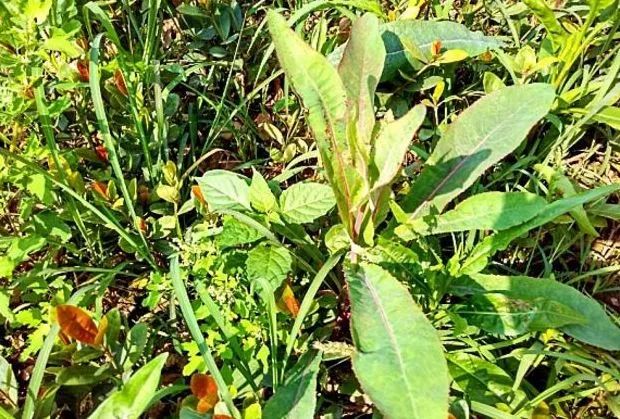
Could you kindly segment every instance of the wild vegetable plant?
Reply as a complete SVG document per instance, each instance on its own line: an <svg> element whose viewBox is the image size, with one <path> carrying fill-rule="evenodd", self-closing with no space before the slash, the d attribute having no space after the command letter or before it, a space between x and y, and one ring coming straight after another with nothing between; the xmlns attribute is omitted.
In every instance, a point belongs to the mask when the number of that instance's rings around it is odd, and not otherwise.
<svg viewBox="0 0 620 419"><path fill-rule="evenodd" d="M269 27L281 65L308 109L308 118L327 178L333 190L341 224L333 227L327 235L332 249L348 251L345 273L351 307L351 330L355 351L352 357L354 371L363 388L385 416L443 418L448 408L449 377L441 343L431 325L405 287L382 266L391 259L372 251L378 249L376 231L386 219L390 203L399 227L390 222L379 240L391 241L395 234L407 240L432 232L464 231L474 229L499 231L480 242L466 259L451 267L451 274L457 277L482 271L489 257L523 233L583 204L601 198L618 189L618 185L604 187L548 204L541 198L526 192L491 192L471 197L452 210L437 216L491 166L513 151L551 108L556 95L551 85L537 84L509 87L483 98L460 115L442 136L421 173L404 198L393 201L391 185L396 180L413 136L424 120L424 107L417 106L395 121L375 121L374 95L384 67L385 51L377 19L371 15L362 16L353 27L351 37L336 68L293 33L283 18L272 11L268 17ZM513 298L525 301L534 314L520 332L548 327L564 327L568 330L581 330L588 321L585 310L544 291L545 280L533 286L531 295L515 294ZM605 319L601 324L609 324L612 343L600 338L589 342L609 348L617 348L620 331ZM604 313L592 305L592 316L605 318ZM441 297L450 284L443 284L444 289L430 289ZM509 308L509 304L501 301L500 297L501 312ZM495 322L503 323L499 311ZM564 286L553 283L560 293ZM578 338L589 339L576 331ZM213 194L206 191L207 202ZM249 209L250 199L243 205Z"/></svg>

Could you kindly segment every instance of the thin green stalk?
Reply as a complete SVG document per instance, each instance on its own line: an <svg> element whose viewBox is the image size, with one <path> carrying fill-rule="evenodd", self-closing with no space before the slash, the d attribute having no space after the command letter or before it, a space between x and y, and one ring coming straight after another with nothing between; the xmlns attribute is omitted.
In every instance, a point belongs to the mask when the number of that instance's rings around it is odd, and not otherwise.
<svg viewBox="0 0 620 419"><path fill-rule="evenodd" d="M140 113L137 102L135 98L137 93L136 88L126 76L125 78L127 88L129 93L127 97L134 125L140 141L146 165L148 176L148 180L152 187L155 183L153 168L149 146L149 138L148 138L140 117ZM119 59L120 66L124 74L128 74L123 61L123 60Z"/></svg>
<svg viewBox="0 0 620 419"><path fill-rule="evenodd" d="M157 122L155 131L158 145L159 145L159 165L162 166L161 157L163 148L163 157L164 161L169 161L169 150L167 138L167 126L164 114L164 110L162 92L160 74L160 65L158 61L155 61L153 65L155 80L153 87L154 91L154 95L156 115Z"/></svg>
<svg viewBox="0 0 620 419"><path fill-rule="evenodd" d="M62 168L57 146L51 124L51 121L45 99L43 81L41 81L35 89L35 100L39 117L46 142L55 164L58 173L62 182L67 183L67 178ZM94 254L94 247L86 230L84 222L78 210L73 198L69 197L67 201L69 210L78 228L84 239L89 250ZM40 76L41 72L39 68L35 70L36 76Z"/></svg>
<svg viewBox="0 0 620 419"><path fill-rule="evenodd" d="M330 257L321 268L310 284L301 304L295 321L287 338L285 356L283 366L283 371L285 371L288 361L294 345L301 330L302 325L306 318L314 301L317 292L327 276L338 263L342 257L342 254L335 254Z"/></svg>
<svg viewBox="0 0 620 419"><path fill-rule="evenodd" d="M155 50L156 50L158 42L158 29L159 21L158 17L159 9L161 5L161 0L149 0L149 5L147 23L147 37L142 59L144 63L149 63Z"/></svg>
<svg viewBox="0 0 620 419"><path fill-rule="evenodd" d="M146 250L148 251L148 244L144 235L141 229L136 227L139 225L138 218L133 205L133 201L126 184L113 139L110 130L101 93L99 75L99 51L102 37L105 34L101 33L96 36L92 44L90 55L89 71L90 75L89 83L96 116L98 121L99 128L109 155L109 160L116 178L119 183L125 204L131 217L133 229L137 231Z"/></svg>
<svg viewBox="0 0 620 419"><path fill-rule="evenodd" d="M259 392L259 388L254 381L252 376L251 369L247 363L245 356L234 333L231 331L232 327L226 319L225 319L218 306L213 300L204 286L199 286L197 291L200 298L228 342L230 343L231 347L237 358L233 357L233 361L246 380L255 392Z"/></svg>
<svg viewBox="0 0 620 419"><path fill-rule="evenodd" d="M170 266L170 274L175 294L180 306L182 313L192 337L198 346L202 356L209 371L213 376L217 384L220 393L229 411L235 419L240 419L240 415L233 402L231 394L210 350L206 343L199 326L192 307L183 281L181 275L178 255L174 255L171 259Z"/></svg>
<svg viewBox="0 0 620 419"><path fill-rule="evenodd" d="M132 246L138 249L138 253L153 267L158 268L147 249L146 250L130 236L115 218L111 215L107 209L104 209L105 213L101 210L93 205L67 185L50 175L48 171L44 170L36 164L33 163L22 157L8 151L4 149L0 148L0 155L4 155L8 158L16 160L27 166L32 170L40 174L71 196L92 212L111 229L115 231Z"/></svg>

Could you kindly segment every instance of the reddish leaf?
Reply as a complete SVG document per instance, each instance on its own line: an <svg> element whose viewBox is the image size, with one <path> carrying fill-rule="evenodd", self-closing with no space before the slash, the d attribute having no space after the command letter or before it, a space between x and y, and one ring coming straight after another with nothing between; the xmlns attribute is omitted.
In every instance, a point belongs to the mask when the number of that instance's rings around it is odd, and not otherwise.
<svg viewBox="0 0 620 419"><path fill-rule="evenodd" d="M437 56L441 53L442 45L442 44L440 40L435 40L431 45L431 53L433 56Z"/></svg>
<svg viewBox="0 0 620 419"><path fill-rule="evenodd" d="M205 413L212 409L219 400L217 385L213 377L207 374L202 374L198 373L191 376L190 387L193 395L199 399L197 406L197 411L200 413Z"/></svg>
<svg viewBox="0 0 620 419"><path fill-rule="evenodd" d="M212 416L212 419L233 419L229 416L224 414L216 414Z"/></svg>
<svg viewBox="0 0 620 419"><path fill-rule="evenodd" d="M100 160L106 163L108 162L108 153L106 148L102 145L99 145L95 147L95 151L97 155Z"/></svg>
<svg viewBox="0 0 620 419"><path fill-rule="evenodd" d="M78 60L76 64L77 71L78 75L78 79L83 82L89 82L89 66L88 61L84 60Z"/></svg>
<svg viewBox="0 0 620 419"><path fill-rule="evenodd" d="M144 185L140 185L138 188L138 197L141 204L144 205L148 204L149 200L150 193L148 187Z"/></svg>
<svg viewBox="0 0 620 419"><path fill-rule="evenodd" d="M100 195L103 199L108 200L109 198L108 193L108 189L106 184L102 182L96 181L91 183L91 187L93 191Z"/></svg>
<svg viewBox="0 0 620 419"><path fill-rule="evenodd" d="M124 77L120 69L117 69L114 74L114 83L116 87L124 96L128 96L128 91L125 82Z"/></svg>
<svg viewBox="0 0 620 419"><path fill-rule="evenodd" d="M204 205L206 205L206 202L199 186L198 185L194 185L191 189L192 193L197 200Z"/></svg>
<svg viewBox="0 0 620 419"><path fill-rule="evenodd" d="M85 311L78 307L71 305L64 304L56 306L56 319L62 332L66 335L80 342L88 344L95 344L95 342L98 332L97 326L91 318Z"/></svg>

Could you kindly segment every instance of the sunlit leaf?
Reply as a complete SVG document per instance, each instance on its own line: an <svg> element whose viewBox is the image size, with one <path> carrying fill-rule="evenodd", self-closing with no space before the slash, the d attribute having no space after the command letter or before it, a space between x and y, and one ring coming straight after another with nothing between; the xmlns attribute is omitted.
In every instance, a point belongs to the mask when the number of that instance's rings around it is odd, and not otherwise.
<svg viewBox="0 0 620 419"><path fill-rule="evenodd" d="M56 313L56 319L62 332L68 336L82 343L91 344L95 344L95 341L98 334L98 330L96 324L91 318L89 314L80 308L72 305L64 304L55 307Z"/></svg>
<svg viewBox="0 0 620 419"><path fill-rule="evenodd" d="M207 374L195 373L197 374L192 375L190 382L190 387L192 394L198 398L197 411L200 413L205 413L211 410L219 400L217 384L212 376Z"/></svg>

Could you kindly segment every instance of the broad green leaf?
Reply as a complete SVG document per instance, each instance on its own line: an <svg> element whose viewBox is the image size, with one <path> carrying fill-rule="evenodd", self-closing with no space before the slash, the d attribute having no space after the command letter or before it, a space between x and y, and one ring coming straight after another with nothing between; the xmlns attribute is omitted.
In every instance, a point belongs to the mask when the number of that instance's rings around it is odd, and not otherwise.
<svg viewBox="0 0 620 419"><path fill-rule="evenodd" d="M522 0L532 11L538 20L543 24L555 46L557 47L561 46L568 34L557 19L554 12L544 0Z"/></svg>
<svg viewBox="0 0 620 419"><path fill-rule="evenodd" d="M44 236L50 236L58 238L63 243L67 241L71 238L71 228L56 214L50 211L45 211L36 214L33 218L33 223L38 234Z"/></svg>
<svg viewBox="0 0 620 419"><path fill-rule="evenodd" d="M417 105L406 114L399 119L381 126L373 145L371 160L371 178L375 180L371 187L374 190L390 184L398 174L414 135L421 125L424 120L426 113L426 108L422 105Z"/></svg>
<svg viewBox="0 0 620 419"><path fill-rule="evenodd" d="M158 388L162 369L169 354L162 353L139 369L136 373L132 375L122 388L113 392L107 399L102 402L94 412L90 415L89 419L103 419L116 418L137 419L145 411Z"/></svg>
<svg viewBox="0 0 620 419"><path fill-rule="evenodd" d="M419 58L429 62L432 58L431 47L434 42L440 41L443 48L447 50L457 49L466 52L470 57L474 57L484 52L502 47L502 43L497 38L486 36L478 32L472 32L463 25L455 22L445 21L410 20L400 20L384 25L382 37L384 42L387 54L382 78L388 80L397 75L399 70L404 70ZM412 55L409 46L413 46L420 57Z"/></svg>
<svg viewBox="0 0 620 419"><path fill-rule="evenodd" d="M505 294L512 298L531 301L537 298L545 298L560 302L578 313L585 319L586 323L561 326L560 330L580 341L609 350L620 350L620 329L607 315L603 307L596 301L570 286L551 279L540 279L522 276L505 276L476 274L469 277L460 278L454 286L454 292L460 295L492 292Z"/></svg>
<svg viewBox="0 0 620 419"><path fill-rule="evenodd" d="M222 232L216 236L216 241L219 247L223 249L229 247L233 247L254 242L263 237L261 233L253 228L231 216L225 216L224 219Z"/></svg>
<svg viewBox="0 0 620 419"><path fill-rule="evenodd" d="M512 298L503 294L495 293L475 294L464 307L458 309L457 313L466 319L469 324L473 324L490 333L505 336L513 336L533 331L541 331L551 328L556 328L572 324L586 324L585 318L575 310L557 301L544 297L539 297L532 299L522 299Z"/></svg>
<svg viewBox="0 0 620 419"><path fill-rule="evenodd" d="M612 204L602 203L604 204L597 205L593 207L588 209L588 213L590 214L607 218L614 220L620 220L620 204Z"/></svg>
<svg viewBox="0 0 620 419"><path fill-rule="evenodd" d="M55 34L55 35L47 39L41 44L41 48L45 50L53 51L57 51L66 54L70 58L75 58L80 56L84 51L78 47L76 41L72 39L66 34Z"/></svg>
<svg viewBox="0 0 620 419"><path fill-rule="evenodd" d="M527 398L524 392L520 390L514 391L512 389L513 380L511 376L495 364L473 355L461 352L446 355L450 373L457 387L473 401L487 404L493 406L499 403L503 403L510 406L515 407Z"/></svg>
<svg viewBox="0 0 620 419"><path fill-rule="evenodd" d="M537 195L526 192L485 192L473 196L460 203L452 210L438 216L430 215L409 221L406 225L400 226L396 229L396 233L402 237L401 233L409 230L421 235L436 234L473 230L503 230L523 223L535 217L547 204L545 199Z"/></svg>
<svg viewBox="0 0 620 419"><path fill-rule="evenodd" d="M310 223L320 216L324 215L335 206L335 201L334 194L331 188L327 185L316 183L297 183L284 191L280 197L280 211L282 215L288 222L296 224Z"/></svg>
<svg viewBox="0 0 620 419"><path fill-rule="evenodd" d="M368 13L357 19L353 25L349 41L346 45L338 70L350 101L355 110L357 143L358 147L364 147L363 153L364 157L369 154L370 141L375 122L374 99L375 91L380 80L383 69L385 57L385 50L379 30L379 21L375 15Z"/></svg>
<svg viewBox="0 0 620 419"><path fill-rule="evenodd" d="M105 365L100 367L89 365L72 365L74 366L63 367L58 374L56 380L57 384L64 386L75 386L90 385L109 379L112 375L110 367Z"/></svg>
<svg viewBox="0 0 620 419"><path fill-rule="evenodd" d="M592 117L595 121L609 125L612 128L616 130L620 130L620 107L616 106L606 106L597 113Z"/></svg>
<svg viewBox="0 0 620 419"><path fill-rule="evenodd" d="M404 286L379 266L367 263L348 267L346 274L351 304L351 330L356 349L352 359L354 371L362 387L384 416L396 419L445 419L448 406L448 394L449 384L447 368L442 346L437 333Z"/></svg>
<svg viewBox="0 0 620 419"><path fill-rule="evenodd" d="M617 184L604 186L570 197L558 200L546 205L537 216L522 224L510 228L487 237L474 248L469 256L463 263L461 269L461 273L476 273L481 271L486 265L489 258L499 251L506 249L512 241L533 229L552 221L561 215L584 204L604 197L620 189L620 183Z"/></svg>
<svg viewBox="0 0 620 419"><path fill-rule="evenodd" d="M268 212L277 208L277 201L267 182L264 178L258 171L254 170L252 179L249 190L249 197L252 207L261 212Z"/></svg>
<svg viewBox="0 0 620 419"><path fill-rule="evenodd" d="M248 277L260 285L260 280L264 280L268 282L274 290L278 288L286 278L287 274L291 270L292 258L289 252L284 247L274 246L270 244L263 243L248 252L246 263Z"/></svg>
<svg viewBox="0 0 620 419"><path fill-rule="evenodd" d="M545 84L531 84L514 86L499 90L479 100L460 114L456 121L449 126L426 162L424 169L411 188L411 193L403 200L402 207L406 212L413 212L412 219L428 214L433 206L441 212L449 202L465 190L490 167L515 149L523 140L531 128L548 113L555 96L555 92L552 86Z"/></svg>
<svg viewBox="0 0 620 419"><path fill-rule="evenodd" d="M483 84L485 93L488 94L506 87L504 82L496 75L490 72L485 72L483 78Z"/></svg>
<svg viewBox="0 0 620 419"><path fill-rule="evenodd" d="M287 373L290 374L284 384L280 387L272 398L267 401L263 412L263 418L278 419L313 419L315 416L317 376L321 360L321 353L311 354L313 357L307 365Z"/></svg>
<svg viewBox="0 0 620 419"><path fill-rule="evenodd" d="M27 0L23 11L26 19L32 20L38 24L42 24L46 19L53 4L52 0Z"/></svg>
<svg viewBox="0 0 620 419"><path fill-rule="evenodd" d="M351 229L352 219L349 212L351 208L351 199L350 191L354 189L349 185L350 179L346 173L346 168L351 166L352 160L346 133L348 120L346 103L347 93L336 69L328 62L326 58L306 44L296 33L289 28L285 19L271 10L268 14L268 25L280 63L286 74L308 110L308 121L314 135L328 179L334 190L340 215L349 232Z"/></svg>
<svg viewBox="0 0 620 419"><path fill-rule="evenodd" d="M245 178L232 172L221 170L212 170L207 172L201 177L196 179L203 195L210 208L215 211L223 209L246 210L251 210L249 194L250 188Z"/></svg>
<svg viewBox="0 0 620 419"><path fill-rule="evenodd" d="M331 227L326 234L324 241L326 246L331 254L335 254L350 247L351 241L343 225L341 224L336 224Z"/></svg>
<svg viewBox="0 0 620 419"><path fill-rule="evenodd" d="M14 406L18 406L18 384L11 365L4 357L0 356L0 389L2 396L8 397ZM0 407L2 404L3 398L4 397L0 397Z"/></svg>
<svg viewBox="0 0 620 419"><path fill-rule="evenodd" d="M136 363L143 354L148 340L149 334L147 325L144 323L137 323L131 328L127 337L128 349L123 351L123 355L122 359L124 359L123 367L125 371L130 370L132 366Z"/></svg>

